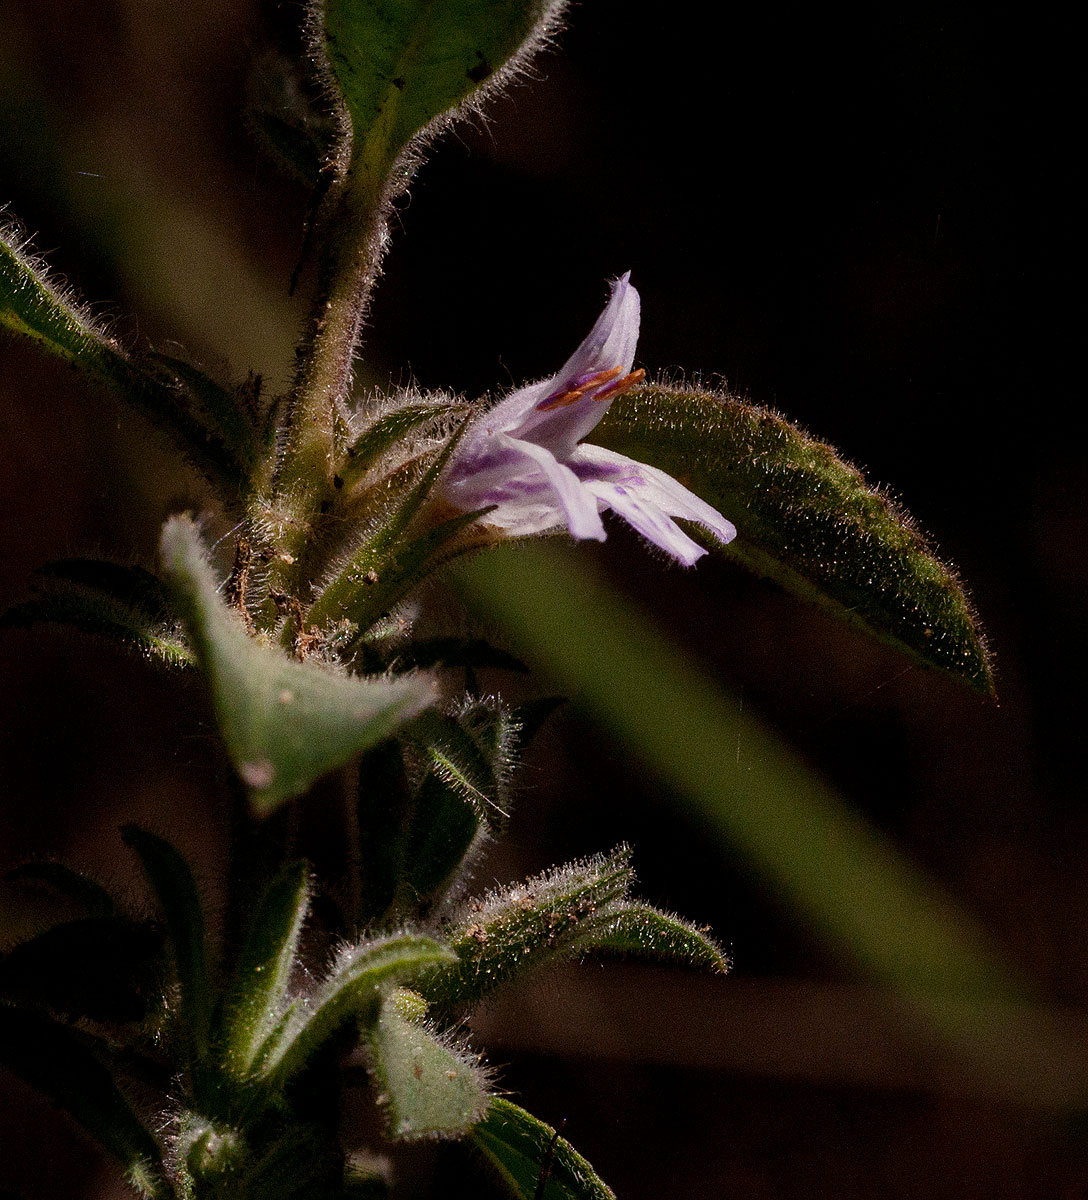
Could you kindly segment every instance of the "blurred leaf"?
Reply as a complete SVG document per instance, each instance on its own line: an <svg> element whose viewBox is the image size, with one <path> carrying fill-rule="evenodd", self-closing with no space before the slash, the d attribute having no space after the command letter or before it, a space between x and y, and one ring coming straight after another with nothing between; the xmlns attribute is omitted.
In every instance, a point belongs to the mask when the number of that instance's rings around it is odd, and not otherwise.
<svg viewBox="0 0 1088 1200"><path fill-rule="evenodd" d="M814 601L986 693L994 690L990 659L972 607L954 571L936 557L907 513L885 494L870 487L858 470L841 460L832 449L770 411L713 393L655 386L618 397L594 432L593 442L667 470L735 523L739 535L726 552L798 595Z"/></svg>
<svg viewBox="0 0 1088 1200"><path fill-rule="evenodd" d="M614 1193L600 1179L586 1160L552 1128L511 1102L493 1096L486 1119L473 1129L470 1136L472 1142L515 1200L615 1200Z"/></svg>
<svg viewBox="0 0 1088 1200"><path fill-rule="evenodd" d="M606 920L593 926L588 935L578 941L585 948L680 962L690 966L706 968L723 975L730 969L730 959L705 931L673 915L638 902L622 901L610 905Z"/></svg>
<svg viewBox="0 0 1088 1200"><path fill-rule="evenodd" d="M253 62L247 82L247 122L266 152L284 169L310 188L317 187L322 166L334 141L335 129L333 122L310 100L308 82L302 78L298 62L288 56L270 52L258 56Z"/></svg>
<svg viewBox="0 0 1088 1200"><path fill-rule="evenodd" d="M202 403L217 386L194 369L164 360L145 366L124 351L119 342L76 301L71 291L55 286L26 251L24 244L10 227L0 229L0 327L35 341L42 348L88 374L95 381L117 392L166 434L229 500L236 499L243 472L239 453L243 448L224 440L222 430L202 420ZM199 396L190 389L196 380L201 381Z"/></svg>
<svg viewBox="0 0 1088 1200"><path fill-rule="evenodd" d="M484 640L476 638L437 637L425 639L414 639L398 652L392 667L396 671L434 667L449 669L498 669L527 674L528 668L521 660Z"/></svg>
<svg viewBox="0 0 1088 1200"><path fill-rule="evenodd" d="M280 1088L306 1067L349 1019L366 1030L378 1019L383 984L408 982L423 969L450 962L454 956L451 950L430 938L408 934L400 934L363 943L342 952L329 975L305 1004L298 1007L284 1036L263 1066L263 1073L274 1087Z"/></svg>
<svg viewBox="0 0 1088 1200"><path fill-rule="evenodd" d="M935 997L928 1009L936 1020L947 1007L939 998L953 994L1017 1000L1024 990L992 948L987 933L856 812L845 804L782 740L706 676L621 598L586 573L584 560L537 544L482 554L458 571L457 579L479 606L513 635L518 647L616 738L696 815L748 858L776 891L798 909L818 932L844 954L907 995Z"/></svg>
<svg viewBox="0 0 1088 1200"><path fill-rule="evenodd" d="M171 666L192 665L193 654L174 631L161 583L155 576L140 567L93 560L69 559L47 564L38 570L48 589L0 614L0 627L25 628L37 623L57 624L71 627L92 635L104 636L126 647Z"/></svg>
<svg viewBox="0 0 1088 1200"><path fill-rule="evenodd" d="M379 1089L379 1104L387 1111L389 1134L396 1139L442 1136L460 1136L470 1126L482 1119L488 1107L488 1099L480 1072L465 1056L454 1051L422 1024L402 1015L395 994L387 996L377 1022L371 1030L370 1044L376 1085Z"/></svg>
<svg viewBox="0 0 1088 1200"><path fill-rule="evenodd" d="M435 118L458 105L488 81L502 80L513 60L547 35L547 22L560 6L541 0L400 0L394 5L373 0L325 0L324 31L329 68L341 92L353 126L352 167L368 180L367 187L376 191L409 141L430 125Z"/></svg>
<svg viewBox="0 0 1088 1200"><path fill-rule="evenodd" d="M106 1068L84 1046L75 1033L38 1014L20 1011L0 1002L0 1062L71 1115L94 1139L125 1166L129 1180L141 1195L158 1199L174 1194L162 1174L161 1151L151 1133L139 1122Z"/></svg>
<svg viewBox="0 0 1088 1200"><path fill-rule="evenodd" d="M152 926L113 915L63 922L18 945L0 959L0 993L9 1000L34 1007L44 1007L64 1016L110 1022L137 1022L144 1018L153 1004L161 1000L163 933Z"/></svg>
<svg viewBox="0 0 1088 1200"><path fill-rule="evenodd" d="M239 616L223 605L194 525L188 518L174 517L165 525L161 543L163 563L201 666L207 674L221 733L234 765L248 789L253 811L262 817L308 789L317 779L383 739L434 700L433 682L426 676L403 676L395 680L350 678L318 664L294 661L247 634Z"/></svg>
<svg viewBox="0 0 1088 1200"><path fill-rule="evenodd" d="M205 947L205 921L196 884L189 866L176 848L162 838L130 824L121 828L124 841L138 856L164 918L174 957L180 991L179 1017L182 1035L187 1045L191 1068L195 1077L208 1052L211 1008L210 984Z"/></svg>
<svg viewBox="0 0 1088 1200"><path fill-rule="evenodd" d="M227 1005L224 1020L226 1066L237 1079L246 1077L262 1057L275 1049L268 1042L280 1024L286 1008L286 995L309 902L308 867L305 862L287 865L272 882L254 911L250 931L241 951L236 971L236 982Z"/></svg>
<svg viewBox="0 0 1088 1200"><path fill-rule="evenodd" d="M447 940L457 955L456 963L427 973L414 985L444 1020L457 1009L472 1006L491 991L544 962L568 953L589 937L591 929L607 920L612 902L624 899L634 877L629 864L630 850L622 846L607 857L597 856L560 867L520 884L494 891L469 905L462 919L450 929Z"/></svg>

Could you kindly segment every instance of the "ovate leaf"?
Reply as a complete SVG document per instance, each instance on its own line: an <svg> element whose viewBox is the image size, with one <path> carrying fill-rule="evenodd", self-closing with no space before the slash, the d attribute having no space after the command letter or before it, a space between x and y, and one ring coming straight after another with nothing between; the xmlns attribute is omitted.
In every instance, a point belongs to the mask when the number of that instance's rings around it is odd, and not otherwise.
<svg viewBox="0 0 1088 1200"><path fill-rule="evenodd" d="M487 1118L472 1130L471 1141L515 1200L615 1200L614 1193L597 1175L588 1162L556 1131L518 1106L502 1098L493 1097Z"/></svg>
<svg viewBox="0 0 1088 1200"><path fill-rule="evenodd" d="M403 676L393 680L350 678L318 664L295 661L247 634L240 617L220 600L213 574L203 552L196 529L189 519L177 516L166 523L161 544L164 569L201 665L207 675L222 736L236 769L249 791L251 806L258 815L266 815L306 790L321 776L383 740L434 699L433 683L427 675Z"/></svg>
<svg viewBox="0 0 1088 1200"><path fill-rule="evenodd" d="M395 991L386 996L379 1019L371 1031L370 1047L380 1105L387 1111L389 1135L397 1139L462 1135L469 1127L482 1119L489 1105L480 1071L468 1054L455 1050L421 1022L406 1015Z"/></svg>
<svg viewBox="0 0 1088 1200"><path fill-rule="evenodd" d="M353 167L378 186L406 145L440 115L457 106L478 89L507 75L514 61L547 35L548 23L561 6L550 0L339 0L325 0L323 30L329 69L340 91L353 126Z"/></svg>
<svg viewBox="0 0 1088 1200"><path fill-rule="evenodd" d="M935 555L907 513L825 445L770 411L710 392L654 386L619 397L592 436L595 443L668 471L735 523L739 535L726 552L791 591L814 601L986 693L993 693L992 666L969 600L953 570Z"/></svg>

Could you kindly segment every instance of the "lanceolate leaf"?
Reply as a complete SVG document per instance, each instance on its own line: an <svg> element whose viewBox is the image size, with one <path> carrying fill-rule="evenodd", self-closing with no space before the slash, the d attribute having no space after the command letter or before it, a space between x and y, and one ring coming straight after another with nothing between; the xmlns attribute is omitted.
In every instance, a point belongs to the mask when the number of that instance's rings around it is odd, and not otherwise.
<svg viewBox="0 0 1088 1200"><path fill-rule="evenodd" d="M515 1200L615 1200L614 1194L597 1175L587 1161L553 1129L510 1101L495 1096L491 1101L487 1118L473 1129L470 1136L472 1142Z"/></svg>
<svg viewBox="0 0 1088 1200"><path fill-rule="evenodd" d="M433 682L425 675L369 680L350 678L318 664L294 661L246 633L239 615L228 609L219 598L215 580L191 520L178 517L168 522L162 536L162 561L200 663L207 674L220 727L229 754L249 792L253 810L263 816L305 791L321 776L384 739L433 700Z"/></svg>
<svg viewBox="0 0 1088 1200"><path fill-rule="evenodd" d="M444 1018L458 1008L471 1006L495 988L550 959L563 954L589 938L594 927L607 921L613 903L624 899L634 877L629 865L630 851L623 846L607 857L598 856L561 867L517 886L497 891L469 905L463 919L450 931L449 942L459 959L455 964L427 973L415 986Z"/></svg>
<svg viewBox="0 0 1088 1200"><path fill-rule="evenodd" d="M396 1139L442 1136L460 1136L472 1125L482 1119L487 1110L488 1100L480 1073L466 1054L455 1051L423 1024L403 1014L395 992L384 1001L379 1019L371 1031L370 1048L380 1101L387 1111L389 1134Z"/></svg>
<svg viewBox="0 0 1088 1200"><path fill-rule="evenodd" d="M724 975L730 968L730 959L705 931L675 916L638 902L622 901L611 905L606 920L592 928L588 935L578 941L585 948L680 962L686 965L702 967Z"/></svg>
<svg viewBox="0 0 1088 1200"><path fill-rule="evenodd" d="M426 968L449 963L454 957L450 950L432 939L407 933L367 942L343 952L333 970L311 999L296 1011L279 1045L263 1066L264 1073L273 1086L280 1087L308 1065L312 1057L350 1019L367 1029L378 1019L383 985L406 982Z"/></svg>
<svg viewBox="0 0 1088 1200"><path fill-rule="evenodd" d="M726 552L795 593L818 602L914 654L924 662L951 672L982 692L993 692L991 664L971 606L954 572L934 555L908 515L831 449L773 413L721 394L654 386L618 398L592 435L595 443L663 468L735 522L739 535Z"/></svg>
<svg viewBox="0 0 1088 1200"><path fill-rule="evenodd" d="M356 169L378 186L405 145L438 116L460 104L476 90L503 76L512 60L529 50L547 34L547 22L561 6L548 0L397 0L396 4L369 0L325 0L323 34L329 65L353 124L353 160Z"/></svg>
<svg viewBox="0 0 1088 1200"><path fill-rule="evenodd" d="M162 1174L161 1151L150 1132L140 1123L105 1067L82 1043L76 1033L38 1014L18 1010L0 1002L0 1062L67 1112L102 1146L126 1167L129 1179L141 1195L158 1199L174 1195Z"/></svg>
<svg viewBox="0 0 1088 1200"><path fill-rule="evenodd" d="M227 1069L238 1078L248 1075L280 1022L286 1007L286 994L309 901L308 868L304 862L288 865L272 882L254 913L250 931L239 958L234 991L228 1002L224 1020Z"/></svg>
<svg viewBox="0 0 1088 1200"><path fill-rule="evenodd" d="M38 570L45 589L31 599L10 609L0 617L0 627L26 627L40 622L68 626L89 634L107 637L128 648L172 666L190 665L193 661L192 653L184 643L167 608L161 582L149 572L137 566L124 566L104 561L69 559L48 564Z"/></svg>
<svg viewBox="0 0 1088 1200"><path fill-rule="evenodd" d="M461 403L444 403L433 401L429 403L405 404L380 416L359 434L349 448L340 472L343 487L348 490L375 465L386 451L413 433L458 416L464 416L466 406Z"/></svg>
<svg viewBox="0 0 1088 1200"><path fill-rule="evenodd" d="M23 863L7 872L3 881L13 884L43 885L67 900L74 902L83 915L102 918L115 915L116 910L112 896L101 884L61 863L49 860Z"/></svg>
<svg viewBox="0 0 1088 1200"><path fill-rule="evenodd" d="M181 994L180 1017L192 1064L197 1064L205 1058L208 1046L211 997L205 946L205 921L196 884L189 866L177 849L164 839L132 825L126 825L122 831L126 844L136 851L165 921L174 957Z"/></svg>
<svg viewBox="0 0 1088 1200"><path fill-rule="evenodd" d="M221 422L206 420L208 396L220 389L194 369L164 359L145 365L128 354L108 330L82 309L71 294L51 283L25 250L11 228L0 230L0 328L26 337L119 394L173 439L192 462L231 499L235 499L243 476L246 453L245 445L226 436ZM192 388L199 381L198 396Z"/></svg>
<svg viewBox="0 0 1088 1200"><path fill-rule="evenodd" d="M458 535L487 510L456 515L420 532L408 533L412 522L434 489L468 424L468 419L433 458L414 487L393 508L382 523L350 557L308 612L307 623L317 626L346 619L357 625L360 637L431 570L450 554Z"/></svg>

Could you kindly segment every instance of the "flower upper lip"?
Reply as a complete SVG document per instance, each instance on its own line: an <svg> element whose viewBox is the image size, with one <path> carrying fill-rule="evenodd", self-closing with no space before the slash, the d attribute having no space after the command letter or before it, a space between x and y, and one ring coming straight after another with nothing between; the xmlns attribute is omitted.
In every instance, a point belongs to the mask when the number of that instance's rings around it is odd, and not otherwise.
<svg viewBox="0 0 1088 1200"><path fill-rule="evenodd" d="M471 423L455 453L442 489L446 500L465 511L494 505L485 520L515 536L542 532L564 524L575 538L605 539L600 510L609 507L649 540L686 565L706 552L671 519L675 516L700 523L724 543L735 537L735 527L715 510L661 470L602 448L581 443L606 413L612 400L644 379L644 372L632 370L640 323L640 300L627 272L614 283L609 301L583 342L556 375L522 387Z"/></svg>

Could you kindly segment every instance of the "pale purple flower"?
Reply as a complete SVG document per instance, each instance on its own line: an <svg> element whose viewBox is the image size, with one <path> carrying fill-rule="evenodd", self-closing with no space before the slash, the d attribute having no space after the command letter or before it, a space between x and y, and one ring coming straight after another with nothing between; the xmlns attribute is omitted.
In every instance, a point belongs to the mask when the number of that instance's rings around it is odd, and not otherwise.
<svg viewBox="0 0 1088 1200"><path fill-rule="evenodd" d="M581 442L604 416L612 400L642 380L644 371L631 372L639 329L640 301L627 273L614 283L609 301L588 336L556 375L519 389L471 423L456 450L443 486L443 498L464 512L496 505L482 520L515 536L534 535L565 524L573 538L605 540L601 512L608 507L647 539L687 566L706 552L675 523L674 516L701 524L725 544L737 534L731 522L663 471L608 450Z"/></svg>

